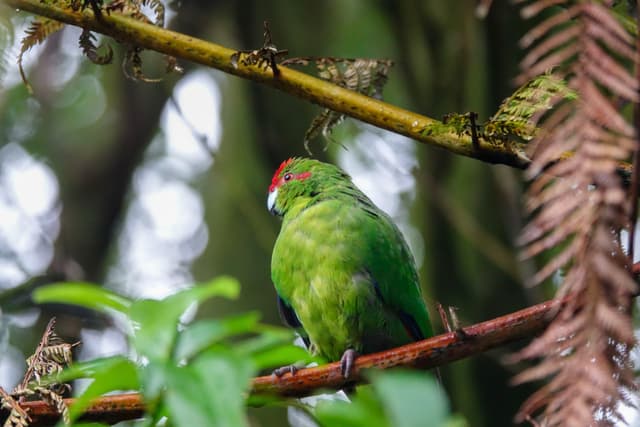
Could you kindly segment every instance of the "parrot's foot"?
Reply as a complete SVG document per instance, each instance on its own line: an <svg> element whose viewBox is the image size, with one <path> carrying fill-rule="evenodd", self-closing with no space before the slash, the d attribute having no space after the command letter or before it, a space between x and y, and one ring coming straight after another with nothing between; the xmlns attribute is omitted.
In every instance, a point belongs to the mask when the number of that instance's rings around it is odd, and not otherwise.
<svg viewBox="0 0 640 427"><path fill-rule="evenodd" d="M300 369L300 366L293 364L285 366L275 369L272 374L279 378L283 376L284 374L289 373L294 376L299 369Z"/></svg>
<svg viewBox="0 0 640 427"><path fill-rule="evenodd" d="M346 379L350 377L355 360L358 355L356 351L352 349L347 349L343 354L340 360L341 372L344 378Z"/></svg>

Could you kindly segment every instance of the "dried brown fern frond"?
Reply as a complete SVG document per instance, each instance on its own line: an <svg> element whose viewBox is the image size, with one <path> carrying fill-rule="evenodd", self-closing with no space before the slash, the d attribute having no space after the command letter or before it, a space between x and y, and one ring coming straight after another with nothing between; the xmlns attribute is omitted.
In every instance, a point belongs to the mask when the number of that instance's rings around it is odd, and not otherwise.
<svg viewBox="0 0 640 427"><path fill-rule="evenodd" d="M255 66L264 69L270 68L274 76L278 77L280 73L278 65L281 61L289 52L285 49L281 50L273 43L270 29L268 21L264 21L263 44L259 49L251 50L242 50L234 52L230 58L233 67L237 68L239 63L245 66Z"/></svg>
<svg viewBox="0 0 640 427"><path fill-rule="evenodd" d="M70 391L70 385L63 383L52 382L43 383L42 378L57 374L72 363L72 349L80 343L69 344L63 341L54 331L55 323L55 318L52 318L47 325L38 346L33 354L26 361L28 367L21 384L14 389L12 395L20 397L21 400L26 398L37 397L46 401L60 413L65 423L69 424L69 411L63 399L63 393ZM24 412L13 398L0 389L0 400L5 408L10 409L11 413L4 427L12 426L19 427L27 426L28 417L23 416Z"/></svg>
<svg viewBox="0 0 640 427"><path fill-rule="evenodd" d="M68 425L70 423L70 419L69 410L61 395L47 388L42 387L38 387L36 391L41 397L45 401L51 406L55 407L57 411L62 417L64 423Z"/></svg>
<svg viewBox="0 0 640 427"><path fill-rule="evenodd" d="M155 25L160 27L164 27L165 19L165 7L163 3L159 0L141 0L142 6L148 6L153 10L155 17L154 21Z"/></svg>
<svg viewBox="0 0 640 427"><path fill-rule="evenodd" d="M165 22L165 8L163 3L159 0L115 0L105 7L108 13L117 12L124 15L145 23L163 27ZM128 78L139 81L148 82L161 82L162 78L151 78L146 76L142 69L143 63L141 55L144 49L138 46L128 44L122 64L122 68L124 73ZM176 57L165 55L164 57L166 65L165 69L167 73L183 73L182 68L178 65ZM152 19L146 15L143 8L149 7L154 15Z"/></svg>
<svg viewBox="0 0 640 427"><path fill-rule="evenodd" d="M382 99L382 90L388 79L388 73L393 65L393 61L386 59L341 58L323 57L301 57L288 59L281 62L282 65L299 65L306 66L312 63L315 64L319 77L340 86L377 99ZM319 115L315 117L305 134L304 141L306 150L310 153L309 145L310 141L320 135L328 137L335 126L344 120L344 114L325 108Z"/></svg>
<svg viewBox="0 0 640 427"><path fill-rule="evenodd" d="M144 50L136 46L130 45L127 48L122 65L122 69L125 76L135 81L151 82L152 83L161 81L163 79L157 78L151 78L146 76L142 69L143 63L142 58L140 55Z"/></svg>
<svg viewBox="0 0 640 427"><path fill-rule="evenodd" d="M80 343L69 344L63 341L55 332L55 318L52 318L48 324L36 350L26 361L28 368L19 389L25 389L29 388L29 383L35 381L38 385L43 377L59 373L67 366L71 365L72 361L72 349ZM54 384L51 388L63 390L67 387L63 385L59 388Z"/></svg>
<svg viewBox="0 0 640 427"><path fill-rule="evenodd" d="M19 403L0 386L0 407L1 407L9 411L9 415L2 427L27 427L29 423L30 419L26 411L20 407Z"/></svg>
<svg viewBox="0 0 640 427"><path fill-rule="evenodd" d="M163 27L165 22L165 6L161 0L114 0L105 5L103 0L60 0L58 5L75 10L83 10L87 8L91 8L98 20L105 13L120 13L138 21L158 26ZM23 39L18 57L18 64L21 77L29 92L33 91L26 77L23 67L23 56L32 47L45 41L47 37L63 28L65 24L51 19L39 17L34 20L26 31ZM113 57L113 49L107 44L105 53L98 53L99 48L94 44L95 36L88 30L84 29L79 39L79 45L85 55L94 63L98 65L111 64ZM162 80L147 78L142 71L142 60L140 55L142 48L135 46L128 46L123 61L123 69L126 76L136 80L148 82L156 82ZM167 73L176 72L181 74L182 68L178 65L175 57L164 55ZM152 17L147 16L148 12Z"/></svg>
<svg viewBox="0 0 640 427"><path fill-rule="evenodd" d="M107 51L103 54L98 53L98 47L94 44L95 37L91 31L84 29L81 34L79 40L79 44L85 56L95 64L99 65L103 65L110 64L113 59L113 52L112 48L108 45L106 45Z"/></svg>
<svg viewBox="0 0 640 427"><path fill-rule="evenodd" d="M32 88L27 79L23 67L23 57L26 52L36 45L43 42L51 35L64 27L63 23L48 18L36 17L25 32L25 36L22 40L19 54L17 60L20 74L23 81L29 92L32 92Z"/></svg>
<svg viewBox="0 0 640 427"><path fill-rule="evenodd" d="M521 9L524 16L530 16L546 11L550 16L526 35L522 44L533 47L522 62L523 72L521 79L528 79L552 69L577 93L577 99L552 99L553 112L542 121L540 131L530 145L531 164L527 173L532 182L527 195L527 209L533 214L521 237L526 256L533 256L551 248L560 247L559 253L534 276L534 282L541 282L563 267L566 272L557 296L571 295L570 303L563 307L545 333L518 354L519 359L540 359L539 364L517 375L515 382L549 379L547 384L527 400L517 416L518 421L532 420L539 415L547 426L611 425L620 418L619 403L625 401L626 391L635 388L629 354L635 343L630 314L632 298L638 287L629 272L628 259L622 250L618 235L628 222L629 201L616 170L619 161L628 159L635 146L635 130L617 109L612 99L637 102L638 84L630 71L634 61L633 38L599 1L536 0ZM568 151L575 153L570 157L563 156Z"/></svg>
<svg viewBox="0 0 640 427"><path fill-rule="evenodd" d="M491 7L493 1L491 0L479 0L475 11L476 15L480 18L485 18L487 15Z"/></svg>
<svg viewBox="0 0 640 427"><path fill-rule="evenodd" d="M324 57L322 58L300 58L314 63L317 69L319 77L338 85L365 95L379 99L382 95L382 90L388 79L388 74L390 69L393 65L393 61L387 59L339 58ZM293 58L292 61L296 60L298 58Z"/></svg>

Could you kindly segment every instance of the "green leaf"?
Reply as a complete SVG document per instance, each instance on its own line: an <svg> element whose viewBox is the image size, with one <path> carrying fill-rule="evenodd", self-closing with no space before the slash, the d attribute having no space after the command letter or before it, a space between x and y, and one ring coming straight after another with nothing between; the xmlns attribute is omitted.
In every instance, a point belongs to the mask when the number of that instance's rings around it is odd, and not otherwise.
<svg viewBox="0 0 640 427"><path fill-rule="evenodd" d="M96 398L108 392L114 391L131 390L139 389L138 366L130 360L122 357L115 357L108 359L103 359L103 363L95 368L91 376L94 380L87 388L83 394L78 397L70 408L69 414L72 421L78 418L91 403Z"/></svg>
<svg viewBox="0 0 640 427"><path fill-rule="evenodd" d="M49 384L67 382L82 378L93 378L101 372L109 369L113 366L125 363L134 363L120 355L96 359L88 361L79 362L75 362L71 365L67 367L60 373L46 377L41 380L41 383L45 384Z"/></svg>
<svg viewBox="0 0 640 427"><path fill-rule="evenodd" d="M447 427L469 427L469 424L470 425L465 417L460 414L454 414L449 417L449 418L446 424L444 425Z"/></svg>
<svg viewBox="0 0 640 427"><path fill-rule="evenodd" d="M191 366L203 381L208 402L220 425L227 426L248 426L245 410L245 394L250 382L250 378L256 373L249 359L234 351L224 352L216 352L210 351L197 358Z"/></svg>
<svg viewBox="0 0 640 427"><path fill-rule="evenodd" d="M315 411L315 416L322 427L389 427L393 424L388 423L384 413L376 397L368 387L360 387L355 397L352 402L347 402L340 400L324 400L319 403Z"/></svg>
<svg viewBox="0 0 640 427"><path fill-rule="evenodd" d="M412 427L425 425L425 420L429 420L427 425L435 427L446 426L448 421L449 408L447 399L440 387L430 374L418 371L398 371L372 372L370 378L376 394L380 399L390 424L396 427Z"/></svg>
<svg viewBox="0 0 640 427"><path fill-rule="evenodd" d="M253 372L250 361L233 352L220 352L208 351L196 358L193 364L182 367L167 367L166 374L167 384L166 395L166 403L170 414L172 425L182 427L203 425L238 427L247 426L243 396Z"/></svg>
<svg viewBox="0 0 640 427"><path fill-rule="evenodd" d="M181 313L187 309L191 303L199 303L209 298L216 296L224 297L230 299L237 299L240 291L240 286L237 280L229 276L220 276L209 281L195 284L194 287L187 289L170 296L162 301L184 307Z"/></svg>
<svg viewBox="0 0 640 427"><path fill-rule="evenodd" d="M60 303L81 306L110 314L114 310L121 313L127 313L133 301L93 283L79 282L62 282L40 287L32 293L32 297L35 302L40 304L45 303Z"/></svg>
<svg viewBox="0 0 640 427"><path fill-rule="evenodd" d="M352 402L348 403L340 401L324 401L319 403L315 411L315 416L323 427L337 427L341 426L352 427L370 426L381 427L415 427L427 425L431 427L466 427L466 421L461 417L449 417L449 411L447 399L435 380L427 373L420 371L407 371L395 370L382 372L376 371L369 373L372 385L360 387Z"/></svg>
<svg viewBox="0 0 640 427"><path fill-rule="evenodd" d="M208 298L215 296L221 296L229 298L236 298L239 293L239 284L235 279L228 277L220 277L211 281L177 293L162 300L144 300L136 301L131 307L130 316L137 328L132 340L133 347L139 355L146 357L150 360L168 360L176 338L179 320L183 313L193 304L197 304Z"/></svg>
<svg viewBox="0 0 640 427"><path fill-rule="evenodd" d="M243 354L253 354L264 351L279 346L292 343L294 339L294 334L292 330L279 330L281 329L272 330L266 329L268 330L262 330L260 334L254 337L246 339L236 345L236 349Z"/></svg>
<svg viewBox="0 0 640 427"><path fill-rule="evenodd" d="M161 399L161 395L165 388L166 384L166 373L167 367L171 367L176 366L172 363L167 363L164 361L149 361L140 372L140 377L142 385L141 390L145 397L145 401L148 411L153 411Z"/></svg>
<svg viewBox="0 0 640 427"><path fill-rule="evenodd" d="M83 422L81 423L75 423L74 422L73 427L110 427L108 426L110 425L101 423L93 422Z"/></svg>
<svg viewBox="0 0 640 427"><path fill-rule="evenodd" d="M285 344L259 351L252 354L251 359L257 370L261 370L267 368L274 368L293 364L298 362L308 363L314 359L308 352L307 350L292 344Z"/></svg>
<svg viewBox="0 0 640 427"><path fill-rule="evenodd" d="M235 335L254 332L260 316L258 312L251 312L221 319L212 319L199 321L189 326L179 335L175 353L175 360L181 360L188 359L226 338Z"/></svg>
<svg viewBox="0 0 640 427"><path fill-rule="evenodd" d="M166 373L166 384L167 388L165 398L171 421L171 425L178 426L195 426L220 425L216 421L214 415L210 409L207 401L210 397L205 394L205 390L201 380L195 372L189 366L181 367L177 367L167 366ZM219 392L227 392L220 389Z"/></svg>
<svg viewBox="0 0 640 427"><path fill-rule="evenodd" d="M133 321L135 330L132 336L130 337L132 346L139 356L145 357L152 361L166 361L169 357L170 352L175 338L177 334L177 328L178 320L183 310L176 314L176 310L171 310L163 301L151 300L141 300L134 303L131 310L131 320Z"/></svg>

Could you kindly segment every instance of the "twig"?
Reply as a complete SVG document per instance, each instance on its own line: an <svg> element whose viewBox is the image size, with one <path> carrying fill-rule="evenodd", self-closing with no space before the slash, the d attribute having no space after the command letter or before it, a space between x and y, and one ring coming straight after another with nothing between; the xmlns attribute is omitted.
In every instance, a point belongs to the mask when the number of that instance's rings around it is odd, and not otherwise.
<svg viewBox="0 0 640 427"><path fill-rule="evenodd" d="M0 388L0 408L4 409L9 413L7 414L8 422L4 422L4 426L14 426L27 425L31 420L26 411L20 406L18 402L1 387Z"/></svg>
<svg viewBox="0 0 640 427"><path fill-rule="evenodd" d="M373 354L362 356L357 358L352 375L348 381L343 378L339 362L312 368L298 370L295 375L286 374L279 378L272 375L255 378L252 383L251 394L256 395L271 394L293 397L306 396L319 389L338 389L364 381L362 374L364 370L372 368L384 369L401 366L429 369L480 353L541 332L553 318L560 307L568 299L548 301L507 315L464 328L464 334L450 332L415 343ZM140 417L144 414L144 406L138 393L100 397L85 411L83 419L114 423ZM33 421L31 427L43 426L54 422L58 416L55 410L42 401L23 402L22 408L27 410ZM0 423L6 418L7 414L4 410L0 414ZM66 405L72 405L75 399L65 399Z"/></svg>
<svg viewBox="0 0 640 427"><path fill-rule="evenodd" d="M452 332L452 329L449 323L447 314L444 308L440 302L438 302L436 307L443 326L445 332Z"/></svg>
<svg viewBox="0 0 640 427"><path fill-rule="evenodd" d="M474 112L473 112L468 113L468 114L471 127L471 132L472 144L474 148L474 149L479 150L480 148L479 138L477 132L477 128L476 121L478 117L478 113Z"/></svg>

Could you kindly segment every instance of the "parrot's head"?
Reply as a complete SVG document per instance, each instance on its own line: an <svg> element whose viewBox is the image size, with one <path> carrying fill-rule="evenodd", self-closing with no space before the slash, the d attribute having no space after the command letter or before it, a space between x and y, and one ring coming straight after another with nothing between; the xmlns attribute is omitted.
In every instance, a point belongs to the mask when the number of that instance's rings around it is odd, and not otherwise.
<svg viewBox="0 0 640 427"><path fill-rule="evenodd" d="M351 178L336 166L312 159L296 157L284 161L276 171L273 177L268 191L267 206L270 212L275 215L284 216L291 211L303 208L326 192L334 188L341 183L351 185Z"/></svg>

